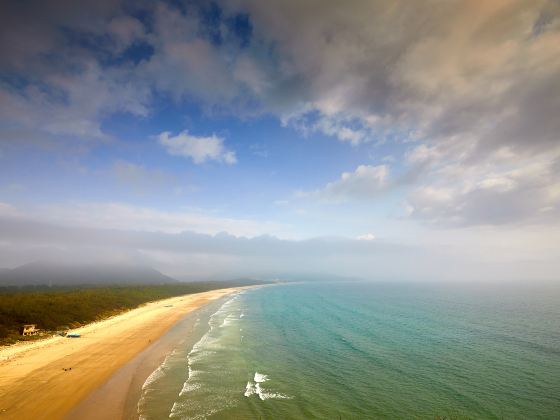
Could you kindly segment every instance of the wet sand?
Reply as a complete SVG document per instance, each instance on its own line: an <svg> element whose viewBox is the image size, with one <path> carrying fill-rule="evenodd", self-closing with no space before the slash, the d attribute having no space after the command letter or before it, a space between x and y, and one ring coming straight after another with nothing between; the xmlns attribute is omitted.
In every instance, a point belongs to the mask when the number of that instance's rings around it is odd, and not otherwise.
<svg viewBox="0 0 560 420"><path fill-rule="evenodd" d="M178 347L192 347L200 338L194 331L195 325L200 318L210 317L230 296L226 295L196 309L189 313L173 326L170 330L127 363L120 368L103 384L92 392L80 402L64 417L68 420L126 419L127 420L138 419L138 403L142 393L142 387L148 378L164 361L168 354Z"/></svg>

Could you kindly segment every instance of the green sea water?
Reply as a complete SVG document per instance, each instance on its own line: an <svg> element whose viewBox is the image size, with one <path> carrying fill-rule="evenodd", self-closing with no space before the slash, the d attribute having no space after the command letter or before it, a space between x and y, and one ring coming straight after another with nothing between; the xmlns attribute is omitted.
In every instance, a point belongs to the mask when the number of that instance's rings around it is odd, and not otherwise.
<svg viewBox="0 0 560 420"><path fill-rule="evenodd" d="M560 287L552 285L462 285L365 283L306 283L269 286L244 292L222 302L207 313L201 312L194 330L189 332L194 345L179 345L146 383L137 409L144 419L181 418L239 419L256 418L288 419L321 418L337 419L416 418L560 419Z"/></svg>

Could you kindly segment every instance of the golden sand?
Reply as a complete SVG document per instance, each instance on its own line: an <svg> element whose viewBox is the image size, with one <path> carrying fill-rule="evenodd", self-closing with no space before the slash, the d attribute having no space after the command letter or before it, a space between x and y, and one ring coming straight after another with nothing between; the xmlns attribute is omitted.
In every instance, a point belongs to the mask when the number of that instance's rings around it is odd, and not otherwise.
<svg viewBox="0 0 560 420"><path fill-rule="evenodd" d="M184 316L208 302L221 297L236 290L232 288L181 296L150 303L135 309L99 322L90 324L72 331L81 334L81 338L72 338L54 337L34 342L21 343L0 349L0 418L19 419L61 419L75 406L91 392L104 383L121 367L165 333Z"/></svg>

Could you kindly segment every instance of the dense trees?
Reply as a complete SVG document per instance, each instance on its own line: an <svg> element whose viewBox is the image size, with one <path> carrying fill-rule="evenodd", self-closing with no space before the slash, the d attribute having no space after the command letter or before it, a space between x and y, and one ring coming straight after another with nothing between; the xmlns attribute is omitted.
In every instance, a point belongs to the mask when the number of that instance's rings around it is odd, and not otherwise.
<svg viewBox="0 0 560 420"><path fill-rule="evenodd" d="M71 328L110 316L120 312L134 308L143 303L164 298L222 288L254 284L259 282L251 280L241 280L226 282L211 282L181 283L147 286L76 287L60 287L50 288L46 287L0 288L0 344L8 344L20 339L33 339L19 336L19 329L22 324L37 324L38 328L48 331L55 331L67 326Z"/></svg>

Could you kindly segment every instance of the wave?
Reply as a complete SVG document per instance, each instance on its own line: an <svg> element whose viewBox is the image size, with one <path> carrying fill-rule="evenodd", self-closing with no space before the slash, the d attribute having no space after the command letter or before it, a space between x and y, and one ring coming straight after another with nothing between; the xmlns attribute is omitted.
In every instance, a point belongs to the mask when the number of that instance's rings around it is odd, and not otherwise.
<svg viewBox="0 0 560 420"><path fill-rule="evenodd" d="M219 319L239 296L242 292L238 292L222 305L215 313L211 315L208 321L209 329L193 346L186 358L187 363L188 375L179 394L179 398L188 393L199 389L203 386L196 378L204 371L194 369L193 366L216 352L207 349L209 343L212 338L212 334L216 328L221 328L227 326L232 323L235 318L229 313L220 324Z"/></svg>
<svg viewBox="0 0 560 420"><path fill-rule="evenodd" d="M220 328L225 327L230 325L235 322L234 321L238 320L232 313L225 318L220 326Z"/></svg>
<svg viewBox="0 0 560 420"><path fill-rule="evenodd" d="M175 349L166 355L164 360L147 378L142 386L143 391L147 389L150 385L165 375L166 370L167 370L170 358L177 354L177 350Z"/></svg>
<svg viewBox="0 0 560 420"><path fill-rule="evenodd" d="M189 407L189 405L183 403L175 402L173 405L169 415L169 418L179 417L184 419L183 413L185 409ZM201 414L189 417L189 420L202 420L207 419L207 417L217 413L221 410L218 409L210 409L205 412ZM141 420L143 419L138 419Z"/></svg>
<svg viewBox="0 0 560 420"><path fill-rule="evenodd" d="M256 390L254 382L248 381L246 387L244 395L246 397L248 397L256 393Z"/></svg>
<svg viewBox="0 0 560 420"><path fill-rule="evenodd" d="M142 412L147 398L153 391L157 389L157 382L161 379L166 376L169 370L172 369L172 358L177 355L178 351L179 350L175 349L168 353L162 363L147 377L142 386L141 391L141 395L137 403L137 411L139 420L146 420L146 418Z"/></svg>
<svg viewBox="0 0 560 420"><path fill-rule="evenodd" d="M292 397L284 394L264 389L261 384L269 380L268 375L263 374L256 371L254 375L253 381L248 381L245 389L244 396L249 397L252 395L257 395L259 399L263 401L269 399L291 399Z"/></svg>
<svg viewBox="0 0 560 420"><path fill-rule="evenodd" d="M199 362L215 353L216 345L214 336L220 326L226 326L230 323L239 319L238 314L234 317L228 313L233 312L231 305L239 298L240 293L236 293L221 305L207 320L208 327L206 332L200 338L190 349L184 349L185 338L181 341L183 345L169 353L164 360L148 377L144 382L139 400L137 404L137 411L139 418L143 419L147 418L147 403L152 404L154 392L159 392L166 383L165 377L171 372L182 366L186 366L187 376L183 383L181 388L177 389L179 397L194 392L203 386L203 378L206 373ZM176 400L171 413L167 411L172 417L181 411L184 404L182 400ZM203 328L202 323L204 322L199 315L194 322L194 327Z"/></svg>
<svg viewBox="0 0 560 420"><path fill-rule="evenodd" d="M200 351L205 342L208 338L209 333L215 328L216 323L214 322L214 318L218 315L237 298L241 292L238 292L221 306L210 318L208 322L210 327L208 332L195 344L187 356L187 362L189 375L187 376L190 378L195 376L197 372L191 369L191 364L208 355L207 352ZM162 364L150 374L142 386L142 390L144 390L151 384L156 381L164 375L170 357L176 354L177 348L167 355ZM200 317L197 317L195 325L198 325L200 321Z"/></svg>
<svg viewBox="0 0 560 420"><path fill-rule="evenodd" d="M149 375L142 386L142 391L146 391L149 386L156 381L165 375L163 364L162 364L155 370Z"/></svg>
<svg viewBox="0 0 560 420"><path fill-rule="evenodd" d="M181 392L180 391L179 396L182 396L187 393L190 392L200 389L202 386L202 384L198 383L191 383L185 382L183 385Z"/></svg>
<svg viewBox="0 0 560 420"><path fill-rule="evenodd" d="M264 382L268 380L268 375L263 374L256 372L255 372L254 376L254 380L257 384L258 383Z"/></svg>
<svg viewBox="0 0 560 420"><path fill-rule="evenodd" d="M262 390L262 389L258 383L256 387L257 389L257 394L261 400L274 399L291 399L292 397L281 393L266 391Z"/></svg>

